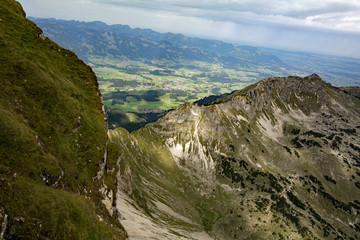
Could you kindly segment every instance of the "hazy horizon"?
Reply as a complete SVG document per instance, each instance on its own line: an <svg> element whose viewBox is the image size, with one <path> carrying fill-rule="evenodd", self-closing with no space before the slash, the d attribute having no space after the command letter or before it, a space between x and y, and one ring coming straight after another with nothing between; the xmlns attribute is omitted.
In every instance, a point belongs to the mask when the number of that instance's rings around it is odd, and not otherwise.
<svg viewBox="0 0 360 240"><path fill-rule="evenodd" d="M188 0L167 2L162 0L157 0L149 2L142 0L136 0L129 2L122 0L83 0L75 2L68 0L19 0L28 16L40 18L53 18L67 20L88 21L101 21L107 24L119 24L128 25L133 28L146 28L161 32L180 33L189 36L220 40L237 44L297 51L302 51L332 55L360 58L360 0L343 2L338 0L314 1L287 1L273 0L264 2L255 1L218 0L214 1L206 0L194 2Z"/></svg>

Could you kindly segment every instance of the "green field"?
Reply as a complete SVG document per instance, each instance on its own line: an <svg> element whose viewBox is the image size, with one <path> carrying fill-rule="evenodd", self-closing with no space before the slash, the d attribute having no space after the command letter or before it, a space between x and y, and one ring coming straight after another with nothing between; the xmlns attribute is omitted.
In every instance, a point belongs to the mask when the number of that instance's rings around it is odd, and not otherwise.
<svg viewBox="0 0 360 240"><path fill-rule="evenodd" d="M267 69L255 69L251 71L248 69L234 69L226 68L218 64L214 64L195 61L168 62L160 61L137 61L108 57L91 56L88 58L90 67L91 66L97 75L104 102L109 114L110 128L122 126L131 131L150 122L168 111L186 102L193 102L211 95L219 95L241 89L248 85L271 75L279 75L278 72ZM152 115L150 120L148 114Z"/></svg>
<svg viewBox="0 0 360 240"><path fill-rule="evenodd" d="M49 19L33 19L43 30L46 36L55 41L60 45L72 50L96 72L109 118L110 128L119 126L124 127L131 131L154 121L169 110L175 108L182 103L195 101L210 95L219 95L241 89L245 86L268 77L279 76L306 76L316 72L323 80L337 86L359 86L360 68L360 60L355 58L332 56L312 53L243 46L237 46L230 43L206 39L194 38L178 34L169 33L165 34L146 29L132 29L128 26L122 25L109 25L99 22L84 22Z"/></svg>

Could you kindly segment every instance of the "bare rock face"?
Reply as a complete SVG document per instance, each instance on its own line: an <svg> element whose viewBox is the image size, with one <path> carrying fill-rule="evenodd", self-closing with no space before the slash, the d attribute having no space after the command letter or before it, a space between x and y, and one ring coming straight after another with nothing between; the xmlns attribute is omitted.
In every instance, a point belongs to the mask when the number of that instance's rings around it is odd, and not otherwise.
<svg viewBox="0 0 360 240"><path fill-rule="evenodd" d="M180 234L185 229L188 233L205 231L211 236L217 239L333 239L337 238L354 239L359 237L359 222L360 204L359 200L360 172L360 100L322 81L320 77L314 74L307 77L268 78L223 98L217 99L203 106L188 103L167 114L151 127L140 130L132 134L117 131L110 131L111 139L123 149L118 177L118 195L124 194L124 189L132 189L126 195L147 216ZM182 228L175 227L174 217L159 206L158 201L190 221ZM122 187L122 183L126 183L126 188ZM177 221L185 222L178 217ZM131 176L125 173L131 171Z"/></svg>
<svg viewBox="0 0 360 240"><path fill-rule="evenodd" d="M360 87L343 87L339 89L343 90L346 93L350 95L354 96L358 98L360 98Z"/></svg>
<svg viewBox="0 0 360 240"><path fill-rule="evenodd" d="M0 209L0 224L1 222L0 228L1 226L0 231L0 240L3 240L4 238L5 233L7 226L8 219L8 215L5 213L3 209Z"/></svg>

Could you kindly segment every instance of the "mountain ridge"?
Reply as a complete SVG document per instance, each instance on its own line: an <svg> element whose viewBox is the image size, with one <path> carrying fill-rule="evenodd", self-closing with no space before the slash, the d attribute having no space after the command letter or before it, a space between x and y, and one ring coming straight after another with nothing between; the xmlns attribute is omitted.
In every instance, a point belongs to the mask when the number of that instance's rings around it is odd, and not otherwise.
<svg viewBox="0 0 360 240"><path fill-rule="evenodd" d="M131 164L142 163L141 175L144 179L136 183L125 174L121 177L126 185L149 196L143 204L149 207L150 214L161 210L151 204L158 199L156 184L151 183L148 190L141 188L141 181L148 182L151 177L155 162L161 166L172 158L179 170L170 171L183 175L184 183L176 183L177 188L184 189L185 197L195 208L193 215L183 215L194 220L197 212L206 231L214 238L229 239L281 239L285 238L298 239L333 239L337 237L357 239L359 223L355 216L359 214L360 206L358 201L359 191L359 150L357 132L360 127L359 100L326 83L318 75L314 74L304 78L291 76L284 78L274 77L266 79L206 106L189 103L180 106L157 121L153 126L138 130L128 136L116 134L119 130L109 131L113 142L122 141L121 145L128 153L120 159L125 166L134 173L138 170ZM167 198L162 202L182 215L186 211ZM167 155L155 161L156 149ZM128 137L135 143L132 147L124 143ZM163 179L164 173L158 169L158 178ZM125 190L135 202L138 198ZM143 160L139 159L138 151L142 153ZM338 221L330 216L337 216ZM164 181L171 185L165 177ZM135 232L129 232L130 236Z"/></svg>
<svg viewBox="0 0 360 240"><path fill-rule="evenodd" d="M97 26L101 25L106 30L131 35L157 42L165 41L177 46L184 46L215 54L215 56L225 56L221 62L240 63L237 67L244 68L251 68L251 66L263 67L275 70L283 76L294 74L304 76L317 72L325 80L339 86L347 86L358 85L359 71L356 70L359 65L359 59L335 56L331 56L312 53L281 50L260 47L244 46L240 46L218 40L213 40L186 36L180 33L160 33L150 29L130 28L129 26L120 24L110 25L98 21L94 24ZM30 18L46 29L47 26L51 25L56 28L56 22L66 25L68 29L72 25L76 26L78 31L82 31L86 26L94 30L98 28L90 25L92 24L88 22L69 21L54 19L44 19ZM59 43L71 49L77 44L69 44L65 39L61 39L53 30L49 29L49 34ZM80 50L74 51L85 59Z"/></svg>
<svg viewBox="0 0 360 240"><path fill-rule="evenodd" d="M79 32L85 29L89 29L103 33L110 32L114 34L120 34L115 38L126 37L123 35L136 37L134 39L145 41L145 39L152 41L169 46L168 43L171 43L171 46L178 46L177 51L180 53L190 47L190 51L194 51L191 53L200 55L205 53L205 56L199 59L195 58L194 60L218 61L215 59L219 58L223 64L229 62L229 66L235 67L233 66L243 67L249 64L259 64L266 59L265 64L277 67L281 66L289 68L286 64L276 57L253 47L235 47L234 45L217 40L207 40L198 38L188 37L181 34L165 33L159 33L150 29L142 29L136 28L132 29L128 26L119 24L113 25L108 25L100 21L92 22L69 21L53 19L44 19L30 18L40 25L49 36L56 41L62 44L67 43L66 47L72 49L78 54L84 58L87 57L82 52L86 50L82 47L75 47L75 44L68 44L68 41L61 39L62 37L56 35L54 30L47 28L51 25L62 24L68 27L74 27ZM127 55L124 51L124 55L132 58L135 56ZM170 59L176 59L173 55ZM169 49L164 49L167 51L172 51ZM192 56L189 52L188 56ZM147 44L146 41L142 44ZM206 54L210 56L206 57L205 58ZM198 53L195 51L201 51Z"/></svg>

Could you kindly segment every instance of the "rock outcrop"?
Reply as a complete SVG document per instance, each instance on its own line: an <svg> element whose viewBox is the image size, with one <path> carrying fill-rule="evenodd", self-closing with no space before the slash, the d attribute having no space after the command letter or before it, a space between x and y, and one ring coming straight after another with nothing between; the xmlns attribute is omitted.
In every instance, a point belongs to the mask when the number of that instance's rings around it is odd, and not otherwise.
<svg viewBox="0 0 360 240"><path fill-rule="evenodd" d="M129 199L141 210L142 214L164 228L168 228L187 239L192 239L191 235L182 232L194 233L205 231L216 239L355 239L359 237L359 222L360 204L359 200L360 164L359 136L360 126L360 102L358 98L351 96L321 80L317 74L305 77L268 78L237 92L201 106L188 103L169 113L152 126L130 134L120 129L110 131L111 141L122 149L117 178L117 195L119 199ZM190 224L159 207L158 201L173 211L190 220ZM135 232L129 232L129 236L137 236Z"/></svg>

